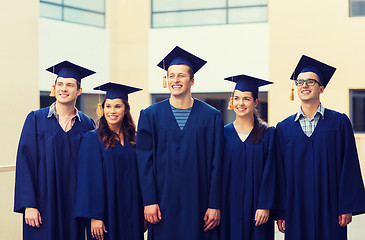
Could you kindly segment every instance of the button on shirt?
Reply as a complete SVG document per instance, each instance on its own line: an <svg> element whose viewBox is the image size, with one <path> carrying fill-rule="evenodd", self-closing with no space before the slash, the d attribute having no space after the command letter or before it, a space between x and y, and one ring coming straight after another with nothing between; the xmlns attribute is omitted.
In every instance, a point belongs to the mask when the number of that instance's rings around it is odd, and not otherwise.
<svg viewBox="0 0 365 240"><path fill-rule="evenodd" d="M301 108L300 109L298 112L294 121L299 121L299 122L304 133L309 137L312 135L317 125L320 118L324 119L324 114L325 108L320 104L316 112L312 118L313 119L310 119L306 116L304 114Z"/></svg>

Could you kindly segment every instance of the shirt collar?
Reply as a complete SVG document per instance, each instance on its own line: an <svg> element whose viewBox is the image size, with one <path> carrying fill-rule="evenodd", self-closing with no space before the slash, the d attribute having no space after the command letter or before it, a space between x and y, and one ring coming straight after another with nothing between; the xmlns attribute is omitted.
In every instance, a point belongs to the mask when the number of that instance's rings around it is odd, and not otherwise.
<svg viewBox="0 0 365 240"><path fill-rule="evenodd" d="M324 117L324 115L325 109L321 103L320 104L315 114L314 115L315 117L318 113L319 114L323 121ZM300 111L298 111L294 120L294 121L298 121L300 118L305 116L301 108L301 106L299 110Z"/></svg>
<svg viewBox="0 0 365 240"><path fill-rule="evenodd" d="M56 112L55 103L57 102L55 102L50 106L49 111L47 117L48 118L52 117L54 115L58 120L58 113ZM74 117L76 117L80 122L81 120L78 109L75 106L75 113L76 113Z"/></svg>

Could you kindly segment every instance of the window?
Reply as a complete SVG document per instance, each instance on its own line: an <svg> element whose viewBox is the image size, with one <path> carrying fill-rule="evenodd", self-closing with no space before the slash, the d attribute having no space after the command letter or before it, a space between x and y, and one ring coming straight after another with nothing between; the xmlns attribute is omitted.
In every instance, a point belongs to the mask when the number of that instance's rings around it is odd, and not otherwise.
<svg viewBox="0 0 365 240"><path fill-rule="evenodd" d="M227 24L242 23L263 22L267 22L267 0L202 0L198 1L194 0L152 0L152 20L151 27L154 28L168 27L189 26L208 25Z"/></svg>
<svg viewBox="0 0 365 240"><path fill-rule="evenodd" d="M349 8L349 13L350 17L352 17L365 16L365 0L350 0L349 2L350 10Z"/></svg>
<svg viewBox="0 0 365 240"><path fill-rule="evenodd" d="M100 27L105 27L105 0L40 0L40 16L42 17L54 19L64 21Z"/></svg>
<svg viewBox="0 0 365 240"><path fill-rule="evenodd" d="M358 89L354 90L350 90L350 117L352 122L353 128L355 132L365 132L365 89Z"/></svg>

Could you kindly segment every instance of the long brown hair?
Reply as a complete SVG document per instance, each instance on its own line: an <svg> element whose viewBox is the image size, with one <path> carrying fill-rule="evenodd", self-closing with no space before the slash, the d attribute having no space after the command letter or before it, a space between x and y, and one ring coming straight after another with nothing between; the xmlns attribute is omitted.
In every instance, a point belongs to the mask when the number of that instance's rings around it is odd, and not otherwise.
<svg viewBox="0 0 365 240"><path fill-rule="evenodd" d="M118 134L111 130L110 129L104 114L103 115L99 120L98 123L98 135L106 147L106 149L115 147L119 144L121 140ZM130 106L128 102L124 100L121 101L125 104L124 115L121 127L122 127L123 134L124 136L133 147L136 145L136 129L135 124L130 113ZM102 104L102 108L104 109L105 101L105 99Z"/></svg>
<svg viewBox="0 0 365 240"><path fill-rule="evenodd" d="M261 119L258 112L255 107L253 115L254 117L254 126L250 134L251 140L250 138L250 143L252 144L256 144L260 143L263 137L264 133L268 130L269 126L268 125L265 121ZM255 102L258 98L258 93L252 93L252 95Z"/></svg>

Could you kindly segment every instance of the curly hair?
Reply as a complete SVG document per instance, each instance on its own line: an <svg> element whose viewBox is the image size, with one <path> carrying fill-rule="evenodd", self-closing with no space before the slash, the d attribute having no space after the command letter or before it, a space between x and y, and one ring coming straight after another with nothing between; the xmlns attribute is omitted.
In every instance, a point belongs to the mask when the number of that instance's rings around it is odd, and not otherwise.
<svg viewBox="0 0 365 240"><path fill-rule="evenodd" d="M106 149L115 147L119 144L121 140L118 134L111 130L110 129L106 119L104 115L99 119L98 124L98 135L99 137L106 147ZM130 106L128 102L124 100L122 100L125 106L123 119L122 126L123 135L133 147L136 145L136 127L134 122L130 113ZM102 104L102 108L104 109L105 101L105 99Z"/></svg>

